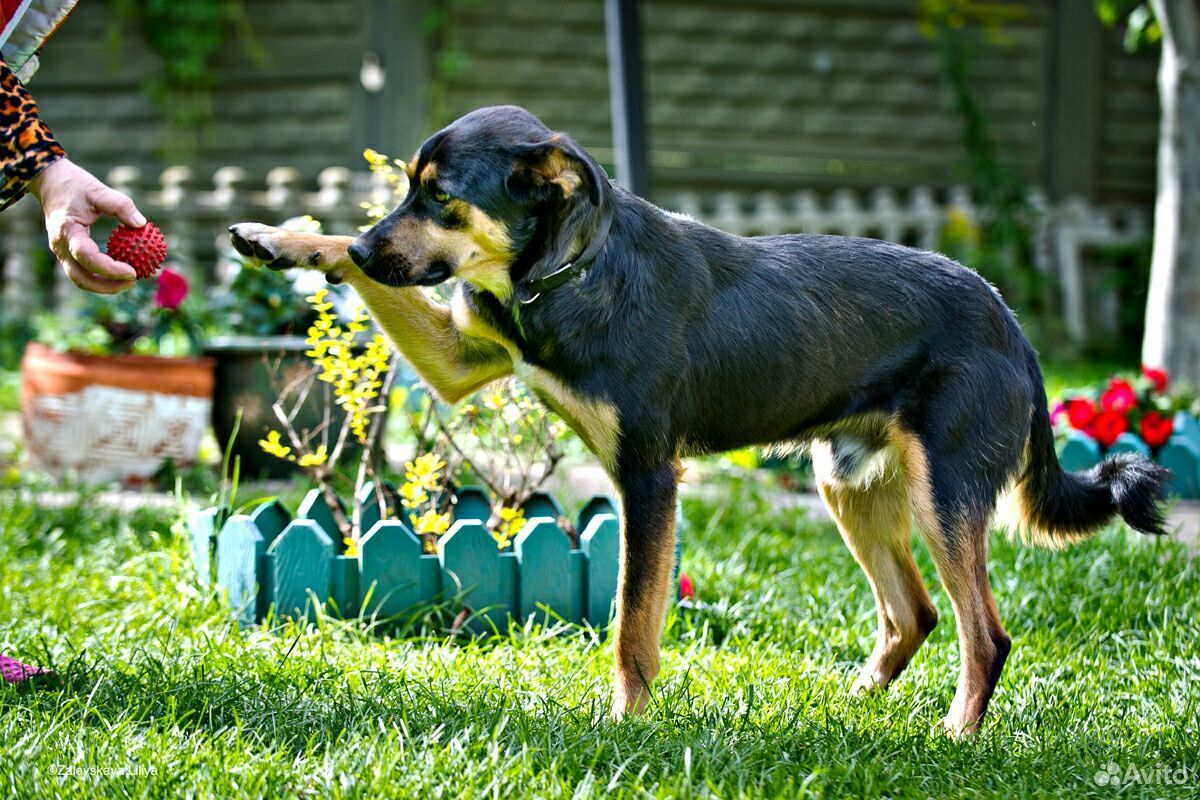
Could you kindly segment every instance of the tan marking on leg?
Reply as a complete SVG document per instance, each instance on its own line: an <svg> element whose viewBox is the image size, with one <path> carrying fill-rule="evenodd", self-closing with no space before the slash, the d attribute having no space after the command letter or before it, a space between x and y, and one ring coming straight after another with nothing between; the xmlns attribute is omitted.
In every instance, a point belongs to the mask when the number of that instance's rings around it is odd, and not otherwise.
<svg viewBox="0 0 1200 800"><path fill-rule="evenodd" d="M616 599L616 614L613 635L615 646L614 698L611 714L614 719L644 711L651 699L651 688L659 671L661 638L670 594L670 581L674 557L675 521L672 501L670 513L664 512L659 523L659 531L650 535L647 541L654 545L653 553L641 553L645 562L631 566L629 548L622 546L622 561ZM626 581L633 568L650 569L649 589L635 602L629 601ZM622 532L627 532L629 523L627 518Z"/></svg>
<svg viewBox="0 0 1200 800"><path fill-rule="evenodd" d="M988 522L938 514L930 478L928 455L918 436L895 425L892 438L900 449L915 515L954 610L960 647L961 667L955 696L943 725L954 736L968 735L977 731L999 678L1011 647L1011 641L1000 620L986 571Z"/></svg>
<svg viewBox="0 0 1200 800"><path fill-rule="evenodd" d="M961 666L955 695L943 725L952 734L958 736L975 733L985 713L1011 647L1011 641L1001 623L986 571L987 525L964 523L954 531L955 540L962 544L953 554L939 541L930 540L930 548L940 576L954 609L959 637Z"/></svg>
<svg viewBox="0 0 1200 800"><path fill-rule="evenodd" d="M584 397L573 390L550 372L522 361L518 345L470 309L460 288L454 296L451 306L453 319L460 331L467 335L489 340L505 348L513 362L516 375L523 383L570 426L600 460L602 465L611 472L616 462L619 445L619 414L615 406L601 399Z"/></svg>
<svg viewBox="0 0 1200 800"><path fill-rule="evenodd" d="M899 453L900 461L905 474L912 509L917 522L921 529L930 535L941 530L933 495L928 462L924 447L918 437L893 422L890 427L889 434Z"/></svg>
<svg viewBox="0 0 1200 800"><path fill-rule="evenodd" d="M619 413L614 405L602 399L585 397L566 385L556 376L542 368L517 360L514 365L514 371L520 380L567 423L597 457L611 475L617 462L620 435L619 422Z"/></svg>
<svg viewBox="0 0 1200 800"><path fill-rule="evenodd" d="M812 445L812 457L820 494L836 523L847 545L866 574L876 601L878 624L876 644L853 687L855 691L869 691L887 686L906 666L937 623L937 614L912 556L909 540L911 528L908 494L896 451L884 450L882 472L867 486L848 486L835 477L832 452L828 442L818 441Z"/></svg>

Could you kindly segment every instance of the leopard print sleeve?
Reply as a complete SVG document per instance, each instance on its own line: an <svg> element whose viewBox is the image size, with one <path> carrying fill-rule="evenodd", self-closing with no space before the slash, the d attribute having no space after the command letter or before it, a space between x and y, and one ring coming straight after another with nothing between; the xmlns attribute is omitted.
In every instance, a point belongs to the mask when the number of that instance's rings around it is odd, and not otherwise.
<svg viewBox="0 0 1200 800"><path fill-rule="evenodd" d="M50 130L39 118L35 101L4 61L0 59L0 212L24 195L28 183L50 164L67 154L54 138Z"/></svg>

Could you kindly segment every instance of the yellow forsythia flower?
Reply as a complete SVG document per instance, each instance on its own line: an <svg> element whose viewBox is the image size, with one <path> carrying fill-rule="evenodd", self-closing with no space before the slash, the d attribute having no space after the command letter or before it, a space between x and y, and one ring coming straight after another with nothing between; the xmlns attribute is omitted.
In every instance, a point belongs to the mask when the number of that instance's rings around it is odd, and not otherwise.
<svg viewBox="0 0 1200 800"><path fill-rule="evenodd" d="M525 525L526 520L522 509L503 506L498 511L500 523L491 534L496 541L499 549L505 549L512 541Z"/></svg>
<svg viewBox="0 0 1200 800"><path fill-rule="evenodd" d="M413 509L418 507L429 500L429 496L424 486L418 483L407 482L401 486L399 491L402 505L406 508Z"/></svg>
<svg viewBox="0 0 1200 800"><path fill-rule="evenodd" d="M322 443L315 452L301 455L298 461L299 466L304 467L318 466L326 463L328 457L327 446Z"/></svg>
<svg viewBox="0 0 1200 800"><path fill-rule="evenodd" d="M419 516L411 516L415 531L419 535L427 535L440 536L447 532L450 526L450 515L446 513L439 513L435 510L431 509Z"/></svg>
<svg viewBox="0 0 1200 800"><path fill-rule="evenodd" d="M280 431L272 430L268 432L266 439L260 439L258 443L261 449L265 452L278 458L288 460L295 460L291 453L291 448L282 444Z"/></svg>

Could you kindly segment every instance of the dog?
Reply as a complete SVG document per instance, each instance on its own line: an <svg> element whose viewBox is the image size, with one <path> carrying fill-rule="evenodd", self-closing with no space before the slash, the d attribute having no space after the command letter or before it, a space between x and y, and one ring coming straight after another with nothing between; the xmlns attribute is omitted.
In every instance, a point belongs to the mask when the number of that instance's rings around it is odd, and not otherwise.
<svg viewBox="0 0 1200 800"><path fill-rule="evenodd" d="M755 445L810 449L819 492L872 589L879 614L877 641L853 687L860 692L883 689L900 674L939 620L909 547L914 518L954 609L962 663L954 699L942 723L953 735L977 731L1011 648L985 569L989 526L1001 495L1011 489L1025 531L1041 543L1060 545L1084 538L1118 515L1139 532L1161 534L1164 470L1141 457L1114 455L1086 473L1066 473L1058 464L1038 357L998 292L978 274L941 255L873 239L807 234L742 238L667 212L614 184L584 148L519 107L501 106L474 110L426 140L407 167L410 188L402 204L357 238L286 231L251 222L229 228L237 251L273 269L307 267L355 288L384 332L437 396L451 404L513 373L582 438L610 475L621 497L622 541L615 630L614 717L642 711L650 701L672 572L676 494L681 458ZM421 289L453 279L458 281L449 305L437 303Z"/></svg>

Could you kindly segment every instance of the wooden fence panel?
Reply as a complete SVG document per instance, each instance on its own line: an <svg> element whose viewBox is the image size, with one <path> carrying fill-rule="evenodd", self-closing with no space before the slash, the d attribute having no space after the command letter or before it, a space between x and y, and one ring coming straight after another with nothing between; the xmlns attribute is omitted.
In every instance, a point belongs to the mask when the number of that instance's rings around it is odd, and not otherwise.
<svg viewBox="0 0 1200 800"><path fill-rule="evenodd" d="M281 616L306 617L310 620L315 618L314 600L321 605L330 597L334 548L333 540L320 525L310 519L297 519L291 523L279 538L271 545L270 552L273 556L271 580L274 594L276 613Z"/></svg>
<svg viewBox="0 0 1200 800"><path fill-rule="evenodd" d="M394 519L398 517L401 509L397 489L393 484L387 481L383 482L380 492L376 492L376 485L374 481L368 481L363 485L356 499L360 513L359 529L364 535L372 530L378 522L384 519Z"/></svg>
<svg viewBox="0 0 1200 800"><path fill-rule="evenodd" d="M1106 454L1129 453L1142 456L1149 458L1151 455L1151 451L1148 445L1139 437L1135 434L1128 432L1121 433L1111 447L1107 450Z"/></svg>
<svg viewBox="0 0 1200 800"><path fill-rule="evenodd" d="M225 516L225 509L214 507L189 511L187 515L187 526L190 533L193 560L200 586L207 587L213 582L213 552L216 542L216 534Z"/></svg>
<svg viewBox="0 0 1200 800"><path fill-rule="evenodd" d="M1059 463L1065 471L1080 471L1089 469L1099 463L1100 457L1100 449L1097 442L1084 434L1076 431L1069 435L1059 454Z"/></svg>
<svg viewBox="0 0 1200 800"><path fill-rule="evenodd" d="M265 539L249 515L235 515L226 522L217 536L216 563L217 584L224 589L235 617L242 626L254 624L259 618L259 605L267 600L260 593L259 569L265 550Z"/></svg>
<svg viewBox="0 0 1200 800"><path fill-rule="evenodd" d="M597 514L609 514L615 517L619 515L618 505L614 498L603 495L596 495L589 499L580 510L576 522L576 529L580 532L585 531L591 521Z"/></svg>
<svg viewBox="0 0 1200 800"><path fill-rule="evenodd" d="M360 567L358 556L342 555L333 556L332 564L330 597L335 614L342 618L351 619L359 616L360 604L359 571Z"/></svg>
<svg viewBox="0 0 1200 800"><path fill-rule="evenodd" d="M323 494L319 489L313 489L306 494L297 511L296 519L315 521L319 526L330 538L334 542L335 552L339 552L343 549L342 544L343 537L332 511ZM338 501L345 513L345 506L339 497Z"/></svg>
<svg viewBox="0 0 1200 800"><path fill-rule="evenodd" d="M1200 420L1191 414L1185 411L1180 411L1175 415L1174 422L1174 435L1180 436L1193 444L1200 451Z"/></svg>
<svg viewBox="0 0 1200 800"><path fill-rule="evenodd" d="M283 503L279 499L274 498L257 506L249 515L263 537L267 547L279 536L292 520L291 514Z"/></svg>
<svg viewBox="0 0 1200 800"><path fill-rule="evenodd" d="M336 542L322 523L334 525L322 495L310 491L293 521L286 507L275 500L256 506L252 514L234 516L213 536L212 525L226 513L218 508L189 512L187 522L197 565L215 562L216 582L228 595L237 620L244 625L265 619L273 604L277 616L315 618L317 603L328 613L344 618L394 616L442 598L455 600L472 612L463 629L475 634L506 631L509 618L587 622L598 628L606 626L612 612L619 568L619 525L611 499L593 498L581 512L582 533L577 548L560 523L562 517L533 517L528 521L509 552L501 552L486 526L478 519L460 519L439 542L437 554L424 553L423 541L400 519L378 521L360 542L357 556L338 555ZM482 492L467 489L459 513L490 516L490 498ZM535 499L534 507L561 513L558 503L547 496Z"/></svg>
<svg viewBox="0 0 1200 800"><path fill-rule="evenodd" d="M520 566L519 597L518 608L522 619L534 618L543 624L551 624L557 616L568 621L580 621L572 618L579 604L578 598L582 596L582 587L570 570L570 540L553 518L539 517L528 521L514 541L514 551Z"/></svg>
<svg viewBox="0 0 1200 800"><path fill-rule="evenodd" d="M492 513L492 499L488 491L482 487L476 486L467 486L459 490L456 494L452 509L453 521L471 520L485 524L490 518Z"/></svg>
<svg viewBox="0 0 1200 800"><path fill-rule="evenodd" d="M611 616L617 588L620 542L619 524L615 516L608 514L598 514L592 518L587 528L581 535L581 548L587 560L585 585L586 593L585 609L586 621L596 628L606 627Z"/></svg>
<svg viewBox="0 0 1200 800"><path fill-rule="evenodd" d="M1185 499L1200 499L1200 449L1188 439L1186 435L1174 434L1160 450L1158 454L1158 462L1172 471L1172 476L1168 489L1169 493L1177 495Z"/></svg>
<svg viewBox="0 0 1200 800"><path fill-rule="evenodd" d="M475 634L507 630L507 617L516 611L516 560L509 554L500 554L495 540L482 524L474 521L459 521L438 543L443 575L442 586L446 597L458 597L461 604L472 609L472 617L466 628Z"/></svg>
<svg viewBox="0 0 1200 800"><path fill-rule="evenodd" d="M524 515L528 519L539 517L547 517L558 520L566 517L565 512L555 497L546 492L535 492L526 502L523 506Z"/></svg>
<svg viewBox="0 0 1200 800"><path fill-rule="evenodd" d="M386 520L376 524L360 543L360 575L359 584L362 613L366 616L384 618L395 616L420 604L434 600L440 589L440 569L437 556L424 554L421 540L401 520Z"/></svg>

